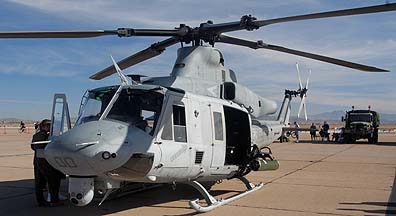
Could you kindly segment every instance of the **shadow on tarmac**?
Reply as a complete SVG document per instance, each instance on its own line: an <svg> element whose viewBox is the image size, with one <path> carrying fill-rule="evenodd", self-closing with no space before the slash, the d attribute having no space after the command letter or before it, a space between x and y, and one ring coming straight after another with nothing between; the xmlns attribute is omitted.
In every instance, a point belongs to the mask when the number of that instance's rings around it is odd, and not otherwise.
<svg viewBox="0 0 396 216"><path fill-rule="evenodd" d="M2 215L49 215L53 216L70 215L103 215L110 214L147 206L158 208L179 209L183 209L189 213L175 214L176 215L191 215L197 213L189 207L188 201L198 198L204 199L193 187L187 185L177 184L175 192L170 185L166 185L145 191L125 196L111 200L107 200L100 206L98 206L100 199L94 199L90 205L83 207L79 207L73 206L70 202L66 200L64 206L54 207L37 207L34 192L34 179L23 179L25 180L6 181L0 182L0 207ZM212 196L217 196L231 192L240 192L231 190L215 190L211 191ZM67 185L62 180L61 194L67 194ZM174 201L182 201L182 203L170 203ZM164 216L164 213L159 214Z"/></svg>
<svg viewBox="0 0 396 216"><path fill-rule="evenodd" d="M372 214L396 215L396 174L395 172L394 183L393 181L392 191L388 200L388 202L366 202L350 203L352 202L344 203L339 203L342 205L351 205L362 206L364 205L380 207L380 209L372 210L365 209L359 208L339 208L336 210L354 211L358 211L367 213Z"/></svg>

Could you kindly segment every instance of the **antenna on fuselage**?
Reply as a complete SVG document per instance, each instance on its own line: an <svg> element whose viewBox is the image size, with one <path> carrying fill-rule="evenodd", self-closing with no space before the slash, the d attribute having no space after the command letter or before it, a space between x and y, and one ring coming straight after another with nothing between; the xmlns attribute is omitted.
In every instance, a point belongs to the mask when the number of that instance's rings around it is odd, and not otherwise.
<svg viewBox="0 0 396 216"><path fill-rule="evenodd" d="M118 75L120 78L122 85L130 85L130 84L127 78L118 65L112 56L111 54L110 56L111 58L114 66L116 70ZM137 84L137 83L133 81L133 84Z"/></svg>

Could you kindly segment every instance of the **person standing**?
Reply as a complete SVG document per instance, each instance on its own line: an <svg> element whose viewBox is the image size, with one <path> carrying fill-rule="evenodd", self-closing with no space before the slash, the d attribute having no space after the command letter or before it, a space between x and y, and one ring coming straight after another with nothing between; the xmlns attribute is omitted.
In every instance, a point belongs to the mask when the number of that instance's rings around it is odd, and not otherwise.
<svg viewBox="0 0 396 216"><path fill-rule="evenodd" d="M21 133L25 132L26 126L25 128L25 124L22 120L20 123L19 133L20 132Z"/></svg>
<svg viewBox="0 0 396 216"><path fill-rule="evenodd" d="M294 125L295 129L296 143L299 143L299 130L300 126L299 125L295 120Z"/></svg>
<svg viewBox="0 0 396 216"><path fill-rule="evenodd" d="M37 133L39 130L39 122L34 122L35 133Z"/></svg>
<svg viewBox="0 0 396 216"><path fill-rule="evenodd" d="M330 136L328 135L330 135L329 131L330 127L328 123L325 121L324 120L324 124L322 126L323 134L324 136L322 138L322 142L324 138L327 138L327 141L330 141Z"/></svg>
<svg viewBox="0 0 396 216"><path fill-rule="evenodd" d="M316 133L317 129L314 123L312 123L310 127L311 142L315 140L316 140Z"/></svg>
<svg viewBox="0 0 396 216"><path fill-rule="evenodd" d="M34 158L33 163L34 167L35 187L36 201L37 199L38 206L42 207L49 206L57 206L62 204L59 200L59 192L60 184L63 173L57 170L50 165L45 158L38 157L37 152L38 149L44 149L47 145L46 141L48 140L51 122L50 120L44 119L39 126L40 130L33 135L31 147L34 152ZM46 188L48 183L48 189L51 199L48 203L44 197L43 192Z"/></svg>

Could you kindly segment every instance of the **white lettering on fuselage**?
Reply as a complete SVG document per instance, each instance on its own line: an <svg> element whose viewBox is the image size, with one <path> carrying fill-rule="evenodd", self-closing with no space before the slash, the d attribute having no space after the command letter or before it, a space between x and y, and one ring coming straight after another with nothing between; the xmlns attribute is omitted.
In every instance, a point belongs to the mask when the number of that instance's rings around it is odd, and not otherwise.
<svg viewBox="0 0 396 216"><path fill-rule="evenodd" d="M172 162L182 155L187 149L187 146L185 145L183 145L176 153L171 156L170 161Z"/></svg>

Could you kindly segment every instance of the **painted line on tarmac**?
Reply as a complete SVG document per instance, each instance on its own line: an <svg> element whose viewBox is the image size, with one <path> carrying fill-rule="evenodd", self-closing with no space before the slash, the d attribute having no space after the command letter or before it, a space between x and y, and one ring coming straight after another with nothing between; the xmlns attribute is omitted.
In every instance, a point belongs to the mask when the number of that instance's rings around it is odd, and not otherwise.
<svg viewBox="0 0 396 216"><path fill-rule="evenodd" d="M20 154L8 155L0 155L0 158L13 157L17 157L24 156L33 155L33 153L28 153L24 154Z"/></svg>
<svg viewBox="0 0 396 216"><path fill-rule="evenodd" d="M370 188L366 187L362 187L344 186L326 185L309 184L297 183L289 183L273 182L273 184L287 185L304 186L320 187L331 188L351 189L366 190L386 191L389 191L389 189Z"/></svg>
<svg viewBox="0 0 396 216"><path fill-rule="evenodd" d="M8 168L23 169L33 169L33 167L24 167L10 166L0 166L2 168Z"/></svg>
<svg viewBox="0 0 396 216"><path fill-rule="evenodd" d="M289 209L270 207L264 207L252 206L233 204L227 204L228 206L241 207L257 209L281 211L290 212L294 212L312 214L328 215L343 216L353 216L350 214L340 214L329 212L321 212L302 210L293 209Z"/></svg>
<svg viewBox="0 0 396 216"><path fill-rule="evenodd" d="M283 178L305 169L313 165L331 157L344 152L356 146L357 145L352 145L344 149L326 156L318 160L313 161L309 164L295 170L289 172L281 176L264 183L264 186L272 183L276 183L275 181L279 180ZM329 215L347 216L349 214L339 214L328 212L314 212L301 210L287 209L276 208L266 207L259 207L242 205L234 204L226 204L226 205L238 207L255 208L262 209L266 209L284 211L294 212L311 213Z"/></svg>
<svg viewBox="0 0 396 216"><path fill-rule="evenodd" d="M321 161L321 163L334 163L343 164L341 163L348 164L363 164L360 162L338 161ZM296 162L306 162L311 163L315 161L311 160L294 160L284 159L280 159L277 161ZM364 162L364 164L377 165L394 166L394 164L386 163L367 162Z"/></svg>
<svg viewBox="0 0 396 216"><path fill-rule="evenodd" d="M297 172L305 169L315 164L323 161L324 160L336 155L340 153L342 153L356 146L356 144L354 145L352 145L340 151L333 153L322 158L318 160L316 160L312 162L311 163L304 166L295 170L289 172L281 176L271 180L263 184L265 185L270 184L285 177L293 174Z"/></svg>
<svg viewBox="0 0 396 216"><path fill-rule="evenodd" d="M396 206L396 172L395 170L395 174L394 181L392 186L392 190L390 196L388 200L387 206L388 206L386 211L385 214L387 215L396 214L396 210L392 209L391 208Z"/></svg>
<svg viewBox="0 0 396 216"><path fill-rule="evenodd" d="M304 166L295 170L289 172L283 175L264 183L264 186L273 183L278 183L274 181L276 181L293 174L297 172L305 169L313 165L336 155L344 152L356 146L357 145L352 145L348 147L337 152L327 155L324 157L318 160L312 161L311 163ZM327 215L333 215L346 216L350 214L339 214L328 212L314 212L301 210L289 209L274 208L268 207L259 207L243 205L231 204L226 204L226 205L238 207L254 208L265 209L274 210L285 211L294 212L311 213Z"/></svg>

